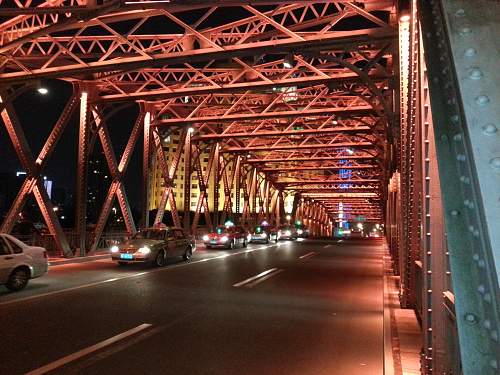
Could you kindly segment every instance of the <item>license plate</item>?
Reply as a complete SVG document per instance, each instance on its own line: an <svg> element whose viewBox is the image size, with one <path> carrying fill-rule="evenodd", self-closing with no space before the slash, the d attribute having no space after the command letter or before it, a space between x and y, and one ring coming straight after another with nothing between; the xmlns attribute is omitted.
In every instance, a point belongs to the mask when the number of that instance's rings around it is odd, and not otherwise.
<svg viewBox="0 0 500 375"><path fill-rule="evenodd" d="M217 244L217 241L215 240L211 240L210 243L213 244Z"/></svg>
<svg viewBox="0 0 500 375"><path fill-rule="evenodd" d="M132 260L133 258L133 254L120 254L120 259Z"/></svg>

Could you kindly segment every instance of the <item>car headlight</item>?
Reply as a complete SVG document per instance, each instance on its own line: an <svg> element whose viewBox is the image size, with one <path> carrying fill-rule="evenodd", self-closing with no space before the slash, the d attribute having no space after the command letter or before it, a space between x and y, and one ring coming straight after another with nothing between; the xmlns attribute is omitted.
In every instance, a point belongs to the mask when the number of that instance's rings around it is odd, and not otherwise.
<svg viewBox="0 0 500 375"><path fill-rule="evenodd" d="M110 250L112 253L116 253L119 252L119 247L115 245L113 245L110 249Z"/></svg>
<svg viewBox="0 0 500 375"><path fill-rule="evenodd" d="M290 236L291 235L291 231L287 230L286 232L285 230L285 236Z"/></svg>
<svg viewBox="0 0 500 375"><path fill-rule="evenodd" d="M222 236L224 237L221 237L221 241L224 242L226 242L230 239L226 236Z"/></svg>
<svg viewBox="0 0 500 375"><path fill-rule="evenodd" d="M263 233L259 236L262 238L267 238L267 234L265 233Z"/></svg>
<svg viewBox="0 0 500 375"><path fill-rule="evenodd" d="M302 234L303 232L303 230L299 229L297 231L298 234Z"/></svg>
<svg viewBox="0 0 500 375"><path fill-rule="evenodd" d="M208 241L209 240L209 236L207 235L205 235L202 237L203 241Z"/></svg>
<svg viewBox="0 0 500 375"><path fill-rule="evenodd" d="M142 254L143 255L149 255L147 254L151 253L151 249L149 247L145 246L146 247L142 247L138 249L138 253Z"/></svg>

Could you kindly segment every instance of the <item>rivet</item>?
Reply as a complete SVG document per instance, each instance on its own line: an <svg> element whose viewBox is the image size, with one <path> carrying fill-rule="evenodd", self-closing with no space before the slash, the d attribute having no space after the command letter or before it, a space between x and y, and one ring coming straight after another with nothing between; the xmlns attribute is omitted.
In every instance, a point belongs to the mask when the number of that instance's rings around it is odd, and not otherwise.
<svg viewBox="0 0 500 375"><path fill-rule="evenodd" d="M464 55L467 57L472 57L476 55L477 55L477 51L473 48L469 48L465 50Z"/></svg>
<svg viewBox="0 0 500 375"><path fill-rule="evenodd" d="M456 157L457 160L460 161L464 161L466 160L466 156L463 154L458 154Z"/></svg>
<svg viewBox="0 0 500 375"><path fill-rule="evenodd" d="M498 361L496 359L492 359L491 361L490 359L490 366L495 369L499 368L498 367Z"/></svg>
<svg viewBox="0 0 500 375"><path fill-rule="evenodd" d="M451 210L450 214L453 216L457 216L459 215L459 211L457 210Z"/></svg>
<svg viewBox="0 0 500 375"><path fill-rule="evenodd" d="M465 316L465 318L466 322L472 325L477 323L477 318L475 314L470 313L466 313Z"/></svg>
<svg viewBox="0 0 500 375"><path fill-rule="evenodd" d="M488 135L493 135L498 131L497 127L493 124L489 123L491 124L487 124L482 128L484 133Z"/></svg>
<svg viewBox="0 0 500 375"><path fill-rule="evenodd" d="M490 333L490 337L493 339L491 340L498 341L498 334L497 330L492 330Z"/></svg>
<svg viewBox="0 0 500 375"><path fill-rule="evenodd" d="M469 27L463 27L460 32L461 35L467 35L471 33L472 31L473 30Z"/></svg>
<svg viewBox="0 0 500 375"><path fill-rule="evenodd" d="M490 160L490 164L493 168L498 169L500 169L500 157L495 157L497 158L494 158Z"/></svg>
<svg viewBox="0 0 500 375"><path fill-rule="evenodd" d="M470 179L469 178L465 176L461 176L460 179L460 181L464 183L464 184L468 184L470 183Z"/></svg>
<svg viewBox="0 0 500 375"><path fill-rule="evenodd" d="M477 80L481 79L483 75L482 71L478 68L471 68L469 71L469 77L472 79Z"/></svg>
<svg viewBox="0 0 500 375"><path fill-rule="evenodd" d="M456 115L452 115L450 119L451 119L452 122L457 123L459 122L459 116L455 114Z"/></svg>
<svg viewBox="0 0 500 375"><path fill-rule="evenodd" d="M486 290L484 285L480 284L477 289L477 290L480 294L484 294Z"/></svg>
<svg viewBox="0 0 500 375"><path fill-rule="evenodd" d="M489 293L485 293L483 297L483 298L486 302L491 303L491 294Z"/></svg>
<svg viewBox="0 0 500 375"><path fill-rule="evenodd" d="M486 266L484 259L480 259L478 262L478 266L481 268L485 268L485 264Z"/></svg>
<svg viewBox="0 0 500 375"><path fill-rule="evenodd" d="M455 14L458 17L462 17L466 14L465 13L464 9L461 8L457 10Z"/></svg>
<svg viewBox="0 0 500 375"><path fill-rule="evenodd" d="M489 97L485 95L481 95L477 97L476 98L476 103L479 105L483 106L489 103L490 101Z"/></svg>
<svg viewBox="0 0 500 375"><path fill-rule="evenodd" d="M475 237L479 237L479 231L478 230L474 230L473 234Z"/></svg>
<svg viewBox="0 0 500 375"><path fill-rule="evenodd" d="M487 320L484 320L483 325L486 329L490 330L491 328L491 321L489 319L485 319Z"/></svg>
<svg viewBox="0 0 500 375"><path fill-rule="evenodd" d="M474 230L474 226L470 225L468 227L469 232L473 232Z"/></svg>
<svg viewBox="0 0 500 375"><path fill-rule="evenodd" d="M455 134L453 137L454 140L457 141L461 141L462 139L462 135L460 134Z"/></svg>

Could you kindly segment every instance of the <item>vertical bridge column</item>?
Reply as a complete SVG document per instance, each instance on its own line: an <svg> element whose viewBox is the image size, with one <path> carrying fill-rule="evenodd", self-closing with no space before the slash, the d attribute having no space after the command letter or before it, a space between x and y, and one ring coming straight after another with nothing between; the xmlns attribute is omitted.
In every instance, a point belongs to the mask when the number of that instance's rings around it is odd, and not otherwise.
<svg viewBox="0 0 500 375"><path fill-rule="evenodd" d="M500 269L500 233L499 229L500 206L499 194L500 178L500 156L498 148L498 127L497 122L500 117L500 99L498 89L498 42L500 35L498 20L500 16L498 2L484 0L469 1L459 0L425 1L419 0L430 91L436 144L452 277L462 365L464 375L486 374L498 374L500 353L499 339L500 309L499 275Z"/></svg>

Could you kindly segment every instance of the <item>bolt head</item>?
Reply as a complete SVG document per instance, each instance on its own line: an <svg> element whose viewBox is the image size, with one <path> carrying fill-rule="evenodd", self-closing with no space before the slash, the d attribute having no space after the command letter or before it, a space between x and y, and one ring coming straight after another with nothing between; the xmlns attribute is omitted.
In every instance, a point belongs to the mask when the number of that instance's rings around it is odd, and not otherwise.
<svg viewBox="0 0 500 375"><path fill-rule="evenodd" d="M477 55L477 51L473 48L468 48L467 50L466 48L464 55L467 57L475 57L473 56Z"/></svg>
<svg viewBox="0 0 500 375"><path fill-rule="evenodd" d="M476 98L476 103L481 106L483 106L487 105L490 101L489 97L485 95L481 95L477 97Z"/></svg>
<svg viewBox="0 0 500 375"><path fill-rule="evenodd" d="M461 8L459 9L455 12L455 15L458 17L462 17L466 14L465 13L464 9Z"/></svg>
<svg viewBox="0 0 500 375"><path fill-rule="evenodd" d="M500 169L500 157L498 157L491 159L490 162L491 167L495 168L496 169Z"/></svg>
<svg viewBox="0 0 500 375"><path fill-rule="evenodd" d="M459 211L457 210L451 210L450 213L452 216L457 216L459 215Z"/></svg>
<svg viewBox="0 0 500 375"><path fill-rule="evenodd" d="M483 132L487 135L494 135L498 131L497 127L493 124L489 123L482 127Z"/></svg>
<svg viewBox="0 0 500 375"><path fill-rule="evenodd" d="M479 80L481 79L483 75L482 71L478 68L471 68L469 71L469 77L474 80Z"/></svg>
<svg viewBox="0 0 500 375"><path fill-rule="evenodd" d="M478 320L476 315L472 313L466 313L465 315L465 319L467 323L472 325L477 323Z"/></svg>
<svg viewBox="0 0 500 375"><path fill-rule="evenodd" d="M468 35L472 33L472 29L469 27L463 27L460 32L461 35L463 36Z"/></svg>

